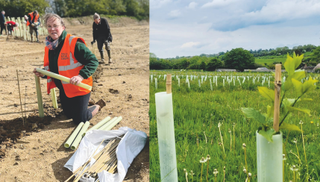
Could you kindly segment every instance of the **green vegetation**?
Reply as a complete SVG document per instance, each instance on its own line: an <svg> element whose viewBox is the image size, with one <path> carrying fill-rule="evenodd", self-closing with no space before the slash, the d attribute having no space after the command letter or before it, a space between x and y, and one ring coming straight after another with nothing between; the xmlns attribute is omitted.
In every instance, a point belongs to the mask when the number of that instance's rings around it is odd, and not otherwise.
<svg viewBox="0 0 320 182"><path fill-rule="evenodd" d="M250 54L250 52L241 48L235 48L237 49L232 49L230 52L226 53L224 58L225 66L229 68L235 69L240 71L244 71L244 69L252 69L256 67L254 66L255 60L252 54Z"/></svg>
<svg viewBox="0 0 320 182"><path fill-rule="evenodd" d="M257 181L257 176L256 145L255 132L261 124L252 121L252 119L246 119L241 111L241 107L261 108L261 112L267 112L267 104L265 98L260 95L257 90L257 86L266 86L266 82L262 85L262 76L271 77L269 89L274 89L273 82L273 76L270 74L248 73L185 72L176 72L170 72L173 75L172 86L173 104L177 161L179 181L186 181L186 175L189 181L206 181L207 175L209 181L245 181L248 175L243 172L245 167L247 172L252 173L251 181ZM283 140L285 157L284 164L284 173L285 181L296 179L296 181L307 181L307 175L314 181L320 181L320 158L319 154L320 146L320 111L319 104L320 100L319 83L317 83L316 89L306 94L305 98L314 98L313 102L297 102L296 107L309 109L311 116L306 115L302 112L293 113L286 119L286 123L298 125L303 132L303 139L302 133L293 131L289 132L283 131ZM159 71L149 71L153 79L150 83L150 181L160 181L159 160L157 137L157 128L155 106L155 93L165 91L166 86L165 81L163 76L169 72ZM225 78L225 87L223 87L223 80L224 76L235 77L239 76L250 77L241 84L236 80L235 85L232 80L229 85ZM218 76L218 85L212 84L212 90L209 82L210 78L212 82L215 76ZM287 96L292 99L295 95L294 92L288 91ZM319 79L320 74L307 74L307 77L311 76ZM190 82L190 90L186 81L187 74ZM157 78L158 89L155 89L155 78ZM299 171L292 171L294 164ZM210 158L209 162L205 159L209 153ZM178 86L178 80L175 76L179 76L180 86ZM205 163L199 163L203 156ZM253 84L253 78L257 78L255 84ZM246 151L242 146L244 142L246 146ZM308 164L309 174L307 174L307 169L306 164ZM299 125L300 120L304 123ZM286 73L282 75L288 77ZM201 84L199 88L199 79ZM191 74L193 78L191 81Z"/></svg>
<svg viewBox="0 0 320 182"><path fill-rule="evenodd" d="M23 0L15 1L0 0L0 7L6 11L6 16L15 17L21 17L35 10L38 10L39 14L42 15L46 12L46 8L52 8L53 12L54 12L63 17L76 17L83 16L92 15L96 12L99 14L115 15L122 16L130 16L135 17L139 20L145 19L149 19L149 0L99 0L95 1L87 0L53 0L52 4L50 4L45 0Z"/></svg>
<svg viewBox="0 0 320 182"><path fill-rule="evenodd" d="M205 71L213 70L207 66L214 57L217 62L215 68L225 68L241 70L246 69L254 69L260 67L266 67L270 69L274 69L274 65L278 63L285 63L287 53L292 55L294 51L298 55L304 54L304 58L301 65L298 67L301 67L305 65L310 66L314 66L320 62L320 48L310 44L302 46L296 46L291 49L287 47L282 47L274 49L264 50L261 49L257 50L251 50L247 51L241 48L237 48L230 51L224 52L220 52L217 54L202 54L199 56L194 56L170 58L163 59L157 57L154 53L150 53L150 69L160 70L163 69L201 69ZM234 56L233 63L239 63L234 65L229 62L230 57L230 53L238 51L238 50L242 50ZM240 52L241 52L249 58L249 60L241 59ZM252 65L252 60L250 60L253 55L254 59L254 65ZM248 55L248 51L251 55L251 56Z"/></svg>

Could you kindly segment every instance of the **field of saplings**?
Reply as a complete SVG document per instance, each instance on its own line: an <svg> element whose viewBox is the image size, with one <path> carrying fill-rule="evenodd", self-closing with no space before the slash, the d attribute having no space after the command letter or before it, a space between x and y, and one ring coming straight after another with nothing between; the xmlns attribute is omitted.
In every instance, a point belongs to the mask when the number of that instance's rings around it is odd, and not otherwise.
<svg viewBox="0 0 320 182"><path fill-rule="evenodd" d="M256 132L260 124L256 121L245 117L240 108L249 107L267 113L267 106L271 103L259 94L257 86L263 86L274 90L274 75L270 73L239 73L171 71L150 71L150 177L150 181L157 181L160 177L160 171L155 98L155 93L166 91L166 74L172 74L172 93L176 148L177 168L179 181L257 181L257 157ZM297 125L301 131L282 130L283 142L283 167L284 181L320 181L320 135L320 83L315 83L313 90L306 94L297 102L296 107L307 109L288 114L285 119L285 123ZM307 78L302 79L302 84L310 79L319 79L320 75L307 73ZM289 98L294 98L296 93L289 90L285 95ZM286 82L287 74L282 72L282 83Z"/></svg>

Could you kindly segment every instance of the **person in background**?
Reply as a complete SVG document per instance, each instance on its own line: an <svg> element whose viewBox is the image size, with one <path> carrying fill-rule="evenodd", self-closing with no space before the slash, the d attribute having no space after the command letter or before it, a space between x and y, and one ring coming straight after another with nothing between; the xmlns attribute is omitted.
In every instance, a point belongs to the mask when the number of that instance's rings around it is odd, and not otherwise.
<svg viewBox="0 0 320 182"><path fill-rule="evenodd" d="M68 118L72 118L74 123L77 124L91 120L93 116L97 114L100 109L105 106L105 102L100 102L104 100L99 100L96 104L88 108L88 105L91 91L77 86L77 84L81 82L88 85L92 86L93 81L92 79L92 75L96 70L99 64L97 59L93 53L88 49L83 38L77 37L67 33L65 24L61 17L55 14L48 13L44 18L44 22L49 34L45 41L46 43L44 59L44 69L63 76L70 78L70 83L67 83L54 78L46 77L34 69L35 76L47 78L47 91L49 95L51 89L56 87L59 89L61 105L64 113Z"/></svg>
<svg viewBox="0 0 320 182"><path fill-rule="evenodd" d="M39 27L41 23L39 14L37 10L34 11L28 14L27 26L30 26L29 31L31 35L31 41L33 41L33 32L37 33L36 34L36 38L38 43L39 42L38 33L38 25Z"/></svg>
<svg viewBox="0 0 320 182"><path fill-rule="evenodd" d="M105 44L105 48L107 51L109 60L109 64L112 62L110 50L110 44L112 41L112 37L109 25L106 18L100 18L99 14L95 13L93 17L94 21L93 26L93 41L90 43L93 45L97 39L97 46L100 53L101 59L102 64L104 61L103 48L103 44Z"/></svg>
<svg viewBox="0 0 320 182"><path fill-rule="evenodd" d="M6 24L8 32L8 35L12 35L12 33L14 30L14 28L19 26L19 24L13 21L7 21Z"/></svg>
<svg viewBox="0 0 320 182"><path fill-rule="evenodd" d="M6 33L5 22L5 11L1 11L0 18L0 22L1 30L0 34L1 36L4 29L6 34L7 32Z"/></svg>

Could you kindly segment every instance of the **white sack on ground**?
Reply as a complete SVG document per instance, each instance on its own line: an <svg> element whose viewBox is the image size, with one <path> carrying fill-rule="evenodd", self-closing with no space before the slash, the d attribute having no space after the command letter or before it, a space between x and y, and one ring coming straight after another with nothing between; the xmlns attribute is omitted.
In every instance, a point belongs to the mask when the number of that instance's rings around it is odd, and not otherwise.
<svg viewBox="0 0 320 182"><path fill-rule="evenodd" d="M118 130L109 130L111 131L95 130L89 131L82 140L77 151L73 155L67 162L64 167L68 168L72 172L81 166L87 161L88 161L92 154L99 145L102 140L106 140L114 138L125 134L117 147L116 152L118 162L117 169L118 172L115 174L111 174L106 171L104 171L98 174L100 182L121 182L125 177L129 167L133 160L141 151L144 147L147 139L146 133L139 131L133 130L127 127L122 127ZM100 146L98 152L102 150L104 146Z"/></svg>

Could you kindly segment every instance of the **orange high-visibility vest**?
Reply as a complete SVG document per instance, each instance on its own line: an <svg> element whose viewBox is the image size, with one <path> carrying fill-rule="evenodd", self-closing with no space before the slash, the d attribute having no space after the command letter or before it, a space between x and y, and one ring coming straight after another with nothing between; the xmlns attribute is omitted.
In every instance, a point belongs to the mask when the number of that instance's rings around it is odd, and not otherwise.
<svg viewBox="0 0 320 182"><path fill-rule="evenodd" d="M34 17L33 14L33 12L29 13L31 20L30 19L31 23L34 18L34 23L38 22L39 16L39 14L36 14L38 15ZM27 26L31 25L30 24L28 20L27 22Z"/></svg>
<svg viewBox="0 0 320 182"><path fill-rule="evenodd" d="M80 70L85 66L81 64L81 63L77 61L74 55L74 52L75 46L78 40L81 40L86 46L84 39L67 34L67 35L63 43L63 46L60 52L58 59L58 72L59 74L69 78L79 75ZM87 94L91 91L78 86L62 81L61 82L66 95L68 98L72 98L78 96L86 95ZM49 66L49 50L46 46L45 50L44 63L44 69L50 71ZM56 86L52 78L48 76L47 79L47 93L50 94L50 90L56 87ZM90 78L84 79L83 78L82 83L92 86L93 81L92 80L92 76L88 77Z"/></svg>

